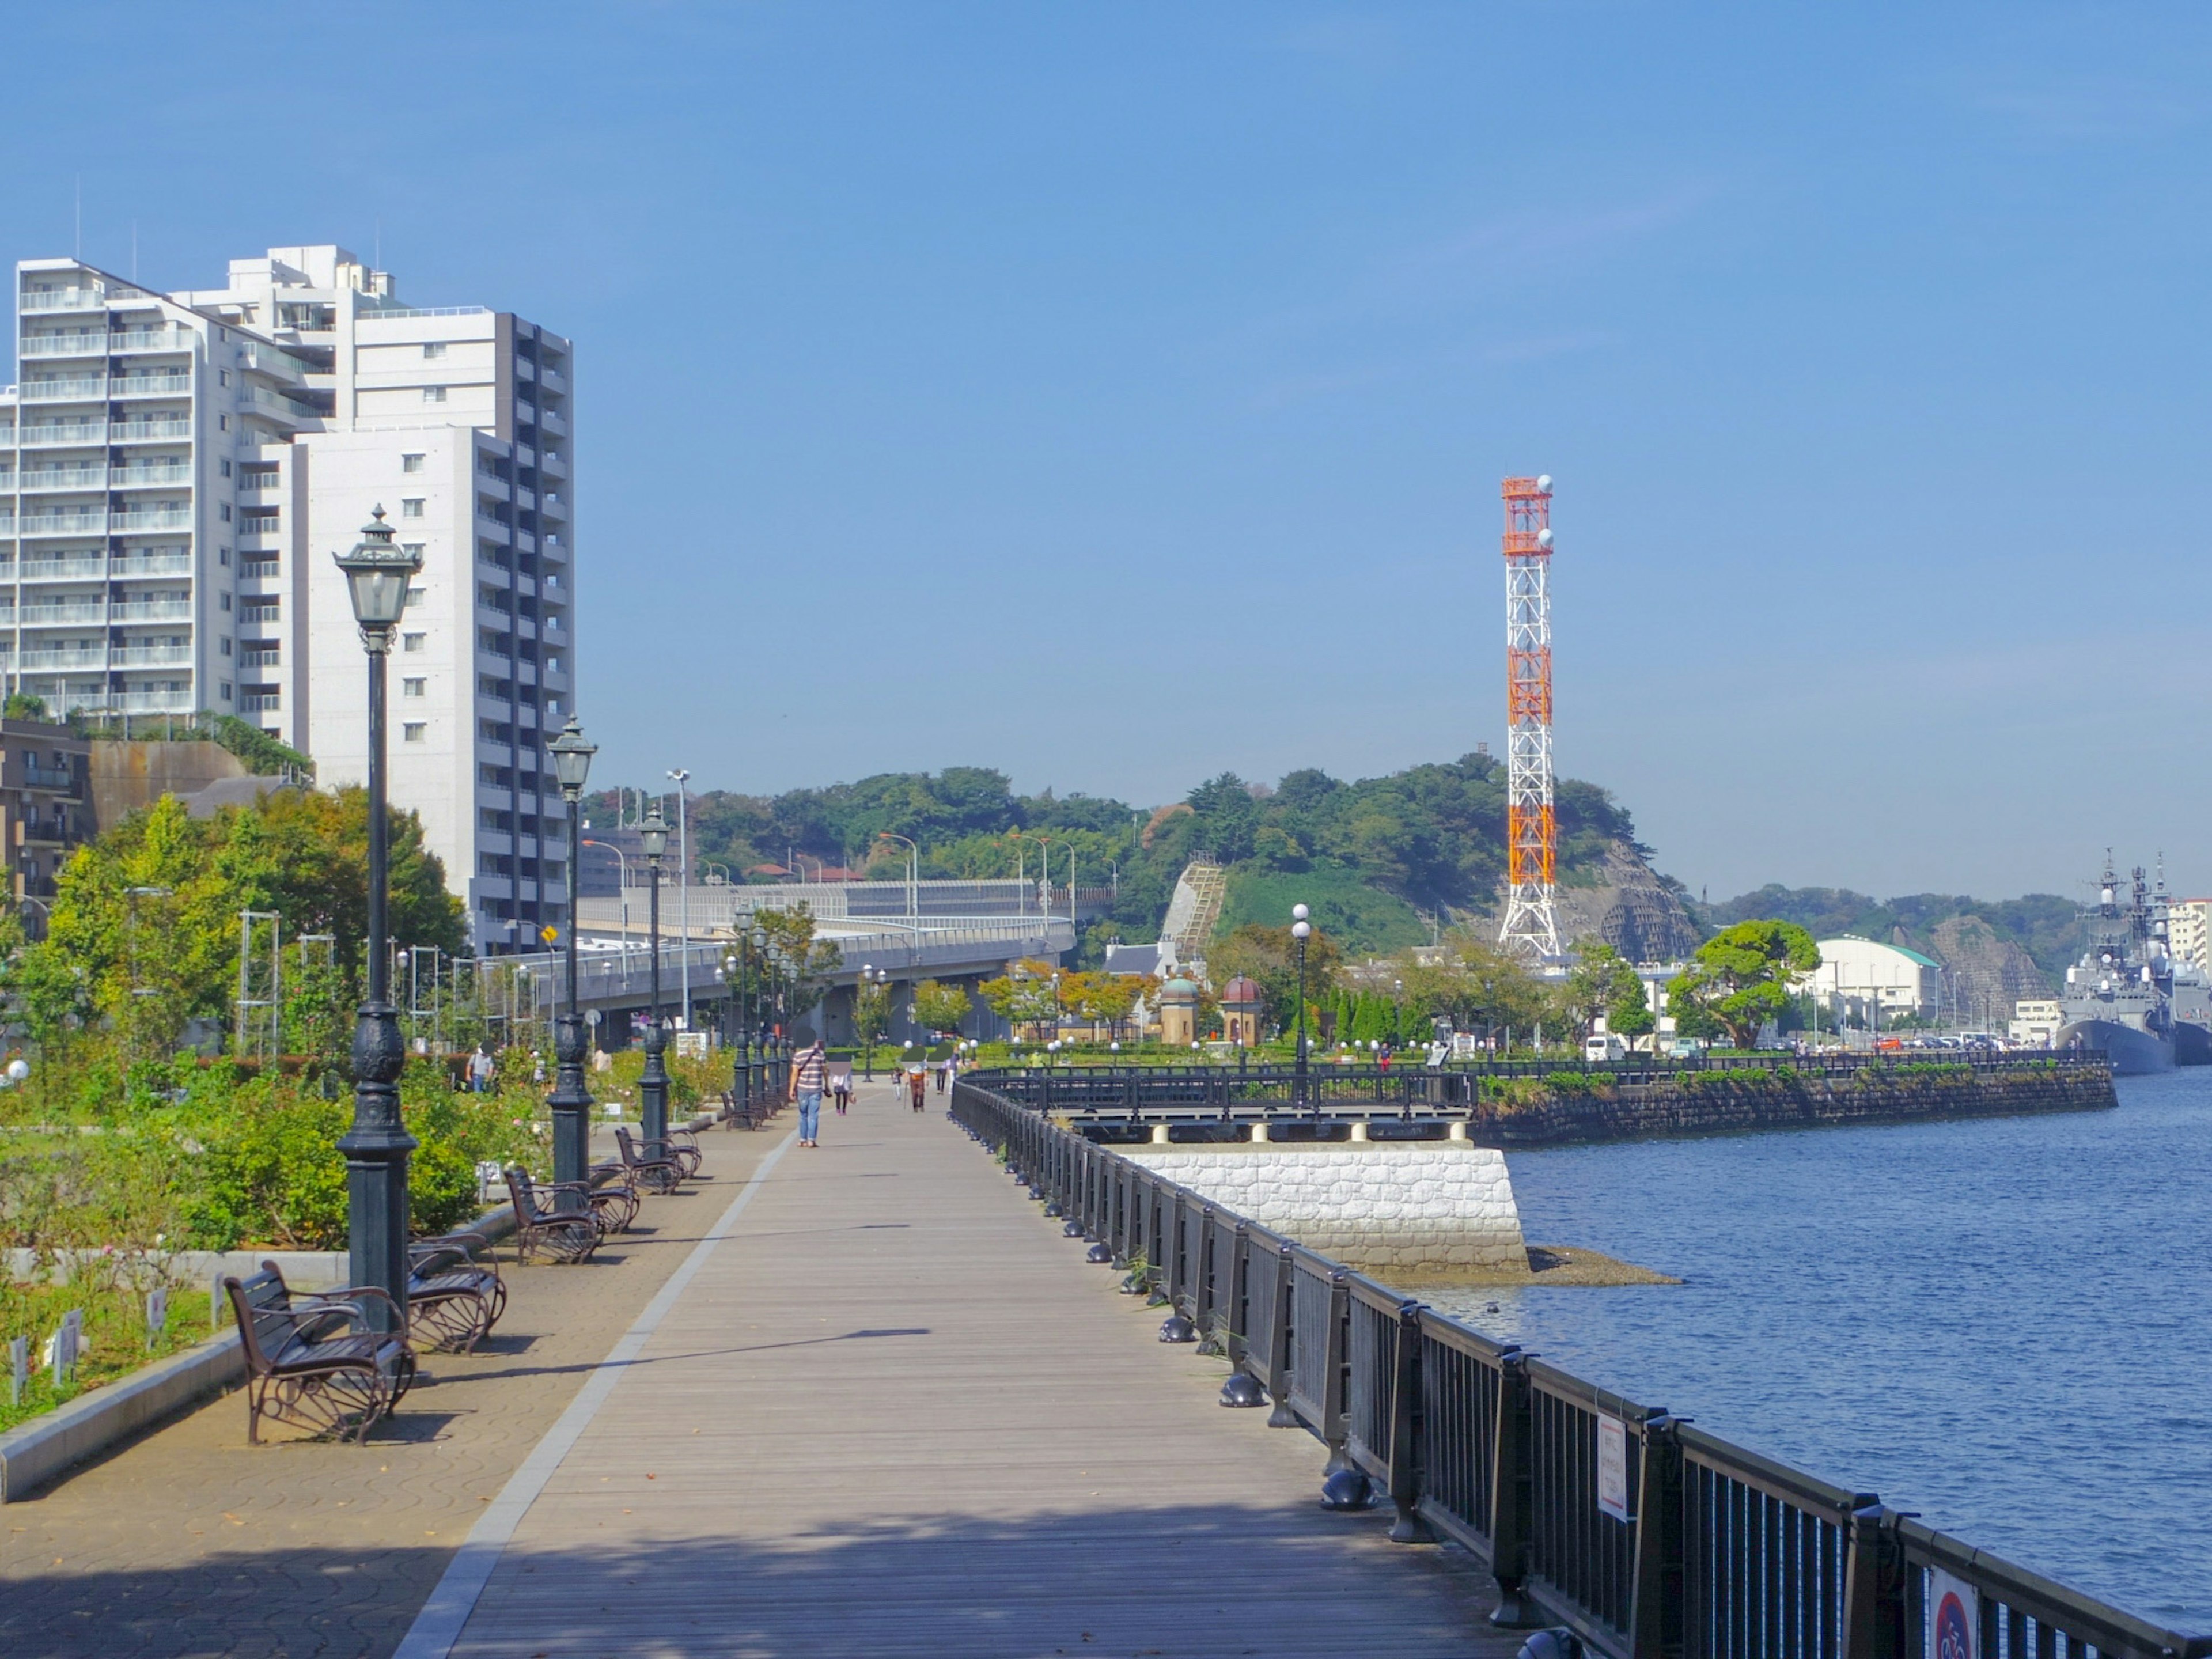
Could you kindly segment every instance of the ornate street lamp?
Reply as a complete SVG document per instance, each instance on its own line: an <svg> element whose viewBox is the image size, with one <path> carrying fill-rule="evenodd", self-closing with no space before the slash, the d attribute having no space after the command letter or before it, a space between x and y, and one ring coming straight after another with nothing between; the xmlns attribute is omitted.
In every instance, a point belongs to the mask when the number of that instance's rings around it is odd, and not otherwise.
<svg viewBox="0 0 2212 1659"><path fill-rule="evenodd" d="M573 714L558 736L547 745L567 811L568 832L567 957L567 1012L556 1022L555 1042L557 1071L556 1087L548 1100L553 1122L555 1181L561 1182L585 1181L588 1174L589 1111L593 1101L586 1085L584 1066L587 1044L586 1028L579 1009L577 933L579 921L580 838L580 801L597 746L586 739Z"/></svg>
<svg viewBox="0 0 2212 1659"><path fill-rule="evenodd" d="M729 1024L734 1026L734 1033L726 1029L726 1040L730 1040L732 1051L732 1096L736 1109L742 1115L750 1109L750 1038L745 1023L744 991L745 983L744 938L739 933L737 946L725 957L723 978L730 997L727 1004Z"/></svg>
<svg viewBox="0 0 2212 1659"><path fill-rule="evenodd" d="M747 935L750 974L748 1030L748 1069L754 1096L769 1109L775 1109L775 1101L770 1081L764 1016L766 929L757 922Z"/></svg>
<svg viewBox="0 0 2212 1659"><path fill-rule="evenodd" d="M1297 1014L1293 1102L1294 1106L1304 1107L1309 1103L1309 1090L1306 976L1308 940L1311 933L1308 907L1302 902L1293 906L1291 933L1296 954L1297 984Z"/></svg>
<svg viewBox="0 0 2212 1659"><path fill-rule="evenodd" d="M392 1301L366 1297L362 1315L373 1328L404 1329L408 1283L408 1165L416 1142L402 1123L398 1083L404 1066L404 1046L395 1009L390 1001L387 909L388 829L386 816L386 659L422 556L397 545L380 506L349 553L333 555L348 583L349 595L368 657L368 979L365 999L358 1009L352 1048L355 1121L337 1143L348 1167L349 1283L384 1290Z"/></svg>
<svg viewBox="0 0 2212 1659"><path fill-rule="evenodd" d="M667 1131L666 1103L669 1082L663 1059L667 1038L660 1017L659 882L670 830L656 801L638 829L650 872L649 890L650 1012L644 1042L646 1057L640 1087L643 1139L647 1142L665 1141Z"/></svg>

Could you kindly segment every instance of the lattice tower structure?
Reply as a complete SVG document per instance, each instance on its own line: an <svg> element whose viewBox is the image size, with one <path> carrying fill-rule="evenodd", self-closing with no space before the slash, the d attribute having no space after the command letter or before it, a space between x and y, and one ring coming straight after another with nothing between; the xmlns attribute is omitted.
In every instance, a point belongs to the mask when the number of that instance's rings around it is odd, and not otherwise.
<svg viewBox="0 0 2212 1659"><path fill-rule="evenodd" d="M1548 577L1553 538L1550 523L1551 478L1545 477L1506 478L1501 487L1505 516L1503 544L1506 574L1508 697L1508 895L1499 937L1502 947L1540 961L1560 955L1555 911L1556 823L1552 744L1553 700L1552 644Z"/></svg>

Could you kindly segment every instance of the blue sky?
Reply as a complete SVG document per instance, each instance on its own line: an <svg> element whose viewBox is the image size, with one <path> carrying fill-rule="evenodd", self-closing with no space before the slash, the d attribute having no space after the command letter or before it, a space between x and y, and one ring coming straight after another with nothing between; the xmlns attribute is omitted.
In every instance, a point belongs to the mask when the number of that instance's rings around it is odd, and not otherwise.
<svg viewBox="0 0 2212 1659"><path fill-rule="evenodd" d="M1559 763L1615 789L1669 871L1720 896L1768 879L1897 890L2075 891L2107 842L2211 892L2203 546L2209 20L2185 6L1133 5L398 5L368 10L93 5L10 9L17 90L0 119L0 215L11 258L69 252L80 173L87 257L155 283L211 284L230 256L326 240L381 253L411 301L510 307L576 337L582 708L610 783L688 765L696 783L765 791L890 769L988 763L1018 783L1166 800L1223 769L1264 780L1301 764L1362 776L1500 742L1504 714L1498 478L1554 473Z"/></svg>

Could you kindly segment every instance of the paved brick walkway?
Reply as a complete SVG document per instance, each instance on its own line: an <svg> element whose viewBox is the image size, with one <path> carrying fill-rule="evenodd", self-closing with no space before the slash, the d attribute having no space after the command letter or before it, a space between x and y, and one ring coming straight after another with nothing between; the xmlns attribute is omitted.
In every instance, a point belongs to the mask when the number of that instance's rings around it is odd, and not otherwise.
<svg viewBox="0 0 2212 1659"><path fill-rule="evenodd" d="M704 1133L710 1180L679 1196L647 1200L637 1231L614 1240L585 1267L519 1268L503 1261L512 1297L500 1328L475 1356L428 1355L425 1377L366 1448L300 1442L256 1449L246 1445L244 1401L234 1393L177 1420L33 1500L0 1507L0 1654L15 1659L61 1656L386 1656L393 1650L471 1525L760 1162L790 1131L788 1115L767 1131Z"/></svg>

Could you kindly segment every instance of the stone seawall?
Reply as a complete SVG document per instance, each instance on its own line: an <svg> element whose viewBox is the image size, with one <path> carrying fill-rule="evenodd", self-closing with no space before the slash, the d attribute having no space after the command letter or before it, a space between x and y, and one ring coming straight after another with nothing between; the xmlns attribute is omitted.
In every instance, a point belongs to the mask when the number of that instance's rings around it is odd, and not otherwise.
<svg viewBox="0 0 2212 1659"><path fill-rule="evenodd" d="M1434 1141L1420 1143L1310 1143L1301 1146L1239 1143L1122 1150L1123 1156L1247 1218L1360 1271L1416 1279L1474 1271L1527 1273L1528 1258L1504 1153L1494 1148Z"/></svg>
<svg viewBox="0 0 2212 1659"><path fill-rule="evenodd" d="M1864 1073L1838 1079L1782 1073L1723 1073L1677 1074L1650 1085L1622 1081L1583 1095L1553 1090L1547 1099L1522 1104L1486 1103L1470 1116L1469 1133L1475 1140L1500 1146L1542 1146L1807 1127L1909 1123L2003 1115L2106 1109L2118 1105L2111 1078L2103 1072L2069 1066L2043 1072L2010 1071L1972 1076Z"/></svg>

